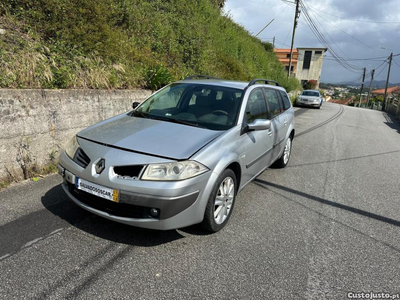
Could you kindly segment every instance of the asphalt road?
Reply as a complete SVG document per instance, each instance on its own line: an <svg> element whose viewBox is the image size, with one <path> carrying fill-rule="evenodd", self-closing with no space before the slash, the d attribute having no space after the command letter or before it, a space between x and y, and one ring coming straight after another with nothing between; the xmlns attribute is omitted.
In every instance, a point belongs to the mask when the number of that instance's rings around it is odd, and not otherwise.
<svg viewBox="0 0 400 300"><path fill-rule="evenodd" d="M296 120L297 136L294 141L291 161L286 169L268 169L239 194L233 215L227 227L219 233L211 235L204 234L197 226L165 232L139 229L112 222L84 211L69 201L62 191L58 175L50 176L37 182L18 184L0 193L0 299L45 298L68 298L91 299L95 298L170 299L347 299L347 292L375 292L400 293L400 126L384 113L326 103L321 109L296 108Z"/></svg>

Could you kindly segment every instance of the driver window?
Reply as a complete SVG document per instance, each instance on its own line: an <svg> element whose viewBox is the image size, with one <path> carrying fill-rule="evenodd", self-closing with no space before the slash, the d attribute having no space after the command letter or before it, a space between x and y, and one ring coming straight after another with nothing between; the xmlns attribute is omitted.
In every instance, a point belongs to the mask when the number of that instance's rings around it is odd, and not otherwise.
<svg viewBox="0 0 400 300"><path fill-rule="evenodd" d="M259 119L268 119L266 103L263 93L261 89L257 89L257 90L252 91L249 97L246 108L246 113L247 123L252 123L254 120Z"/></svg>

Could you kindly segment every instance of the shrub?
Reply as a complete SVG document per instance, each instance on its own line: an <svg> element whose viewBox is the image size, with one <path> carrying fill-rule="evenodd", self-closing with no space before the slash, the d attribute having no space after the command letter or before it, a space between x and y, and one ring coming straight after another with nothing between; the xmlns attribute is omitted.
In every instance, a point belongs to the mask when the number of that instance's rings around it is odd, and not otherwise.
<svg viewBox="0 0 400 300"><path fill-rule="evenodd" d="M310 80L304 85L304 89L309 90L311 89L312 90L316 89L317 85L317 81L315 80Z"/></svg>
<svg viewBox="0 0 400 300"><path fill-rule="evenodd" d="M189 74L205 74L234 80L249 80L257 77L276 80L289 91L300 88L299 82L293 78L287 79L283 66L278 60L269 43L264 43L249 34L244 28L233 22L229 16L223 15L220 9L226 1L220 0L198 0L194 6L192 1L182 0L155 0L151 1L133 0L39 0L35 1L13 0L0 5L0 27L5 28L7 33L0 36L0 87L22 88L128 88L144 86L153 89L158 88L174 79L181 78Z"/></svg>
<svg viewBox="0 0 400 300"><path fill-rule="evenodd" d="M161 65L157 65L155 66L151 66L145 69L144 74L144 83L145 83L144 87L145 87L152 90L153 91L157 90L173 81L170 73L168 69Z"/></svg>

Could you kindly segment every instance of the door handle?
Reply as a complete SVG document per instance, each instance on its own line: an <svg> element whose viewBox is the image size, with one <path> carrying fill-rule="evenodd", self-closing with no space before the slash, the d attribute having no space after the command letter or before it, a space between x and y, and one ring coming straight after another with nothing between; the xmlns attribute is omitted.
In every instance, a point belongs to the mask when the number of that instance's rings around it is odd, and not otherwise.
<svg viewBox="0 0 400 300"><path fill-rule="evenodd" d="M286 120L284 123L285 127L288 123Z"/></svg>
<svg viewBox="0 0 400 300"><path fill-rule="evenodd" d="M271 130L270 130L266 133L270 136L274 135L273 134L273 131Z"/></svg>

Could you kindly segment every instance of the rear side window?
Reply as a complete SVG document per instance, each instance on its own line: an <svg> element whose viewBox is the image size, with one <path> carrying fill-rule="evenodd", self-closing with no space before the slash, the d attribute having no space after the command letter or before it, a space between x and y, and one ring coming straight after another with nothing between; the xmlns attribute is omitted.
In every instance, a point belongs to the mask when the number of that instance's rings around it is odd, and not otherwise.
<svg viewBox="0 0 400 300"><path fill-rule="evenodd" d="M282 92L284 91L279 91L279 92L281 96L283 101L283 105L285 110L289 109L291 107L291 103L289 98L287 94L288 93Z"/></svg>
<svg viewBox="0 0 400 300"><path fill-rule="evenodd" d="M281 102L277 93L275 90L266 89L265 91L268 104L270 112L271 118L272 119L284 111L282 105L281 107Z"/></svg>
<svg viewBox="0 0 400 300"><path fill-rule="evenodd" d="M247 123L252 123L254 120L259 119L268 119L267 110L265 99L263 93L261 89L257 89L253 91L252 91L249 97L246 108L246 113Z"/></svg>

